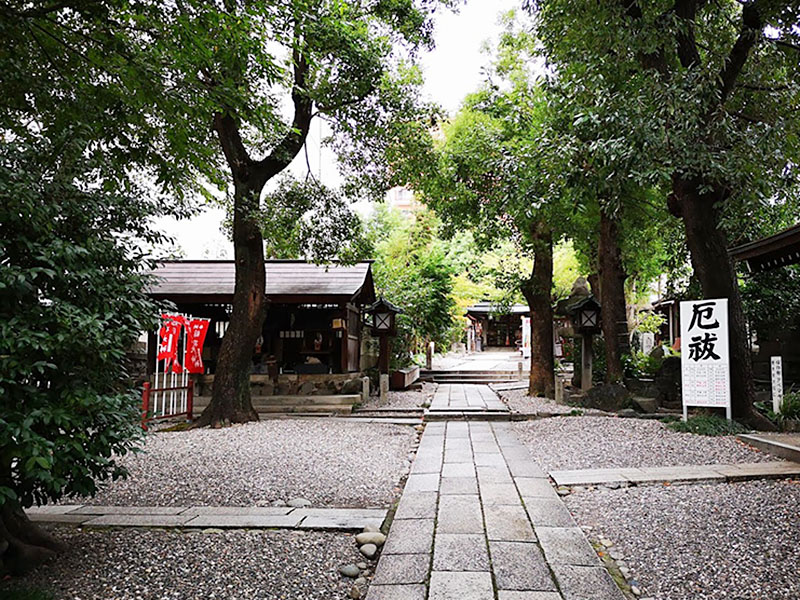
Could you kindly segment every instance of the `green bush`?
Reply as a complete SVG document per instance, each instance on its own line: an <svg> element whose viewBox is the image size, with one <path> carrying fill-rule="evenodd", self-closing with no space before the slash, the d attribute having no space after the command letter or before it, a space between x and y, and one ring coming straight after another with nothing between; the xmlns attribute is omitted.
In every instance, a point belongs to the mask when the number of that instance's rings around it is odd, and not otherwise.
<svg viewBox="0 0 800 600"><path fill-rule="evenodd" d="M746 432L747 429L735 421L728 421L727 419L714 415L698 415L689 418L687 421L678 421L667 424L667 427L674 431L710 436L720 436L733 435Z"/></svg>
<svg viewBox="0 0 800 600"><path fill-rule="evenodd" d="M14 588L4 589L0 588L0 593L5 600L53 600L53 595L49 592L42 590L30 588L18 588Z"/></svg>
<svg viewBox="0 0 800 600"><path fill-rule="evenodd" d="M784 396L780 414L783 420L800 420L800 391L791 391Z"/></svg>

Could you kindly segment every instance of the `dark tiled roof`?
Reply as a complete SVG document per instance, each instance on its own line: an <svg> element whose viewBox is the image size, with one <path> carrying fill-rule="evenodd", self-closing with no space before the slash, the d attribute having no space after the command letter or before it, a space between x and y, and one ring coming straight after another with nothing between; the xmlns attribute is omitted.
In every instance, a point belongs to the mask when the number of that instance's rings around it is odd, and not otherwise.
<svg viewBox="0 0 800 600"><path fill-rule="evenodd" d="M518 304L511 305L507 311L499 305L489 301L481 301L467 308L467 314L496 314L501 315L505 314L526 315L530 312L530 308L526 305Z"/></svg>
<svg viewBox="0 0 800 600"><path fill-rule="evenodd" d="M800 264L800 223L771 236L735 247L728 250L729 255L735 260L746 261L750 271L754 272L765 271L792 264Z"/></svg>
<svg viewBox="0 0 800 600"><path fill-rule="evenodd" d="M266 289L268 297L283 296L332 296L352 298L361 292L366 292L369 302L374 299L370 260L347 266L341 266L337 264L317 265L303 261L274 261L266 261ZM159 297L202 296L233 296L235 281L234 262L230 261L211 260L205 261L186 260L182 261L167 261L160 263L154 274L160 279L149 291L151 295Z"/></svg>

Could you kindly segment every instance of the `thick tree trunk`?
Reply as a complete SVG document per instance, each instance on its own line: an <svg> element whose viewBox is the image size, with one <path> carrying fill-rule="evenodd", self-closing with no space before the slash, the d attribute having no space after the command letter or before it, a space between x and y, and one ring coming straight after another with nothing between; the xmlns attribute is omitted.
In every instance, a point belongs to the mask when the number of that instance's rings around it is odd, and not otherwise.
<svg viewBox="0 0 800 600"><path fill-rule="evenodd" d="M729 311L729 343L732 413L734 418L754 427L771 429L775 427L753 408L755 393L750 349L747 337L746 322L734 267L728 255L726 237L720 226L716 203L726 198L724 192L717 187L702 195L699 191L702 182L675 178L673 182L673 195L670 199L670 210L684 222L687 243L694 271L701 285L704 297L709 299L727 298Z"/></svg>
<svg viewBox="0 0 800 600"><path fill-rule="evenodd" d="M15 503L7 501L0 508L0 577L6 574L19 575L31 570L37 566L63 550L62 545L28 519L21 508Z"/></svg>
<svg viewBox="0 0 800 600"><path fill-rule="evenodd" d="M211 401L200 417L196 425L218 427L231 424L258 420L258 415L252 406L250 390L250 375L255 344L261 332L266 312L266 282L263 240L256 218L259 202L260 186L257 190L245 185L235 191L233 230L235 269L235 287L231 319L222 341L213 386Z"/></svg>
<svg viewBox="0 0 800 600"><path fill-rule="evenodd" d="M555 394L555 378L553 344L553 319L552 296L553 266L553 246L551 230L541 223L535 223L531 229L534 248L534 263L531 278L523 284L522 291L528 303L531 313L531 353L529 391L530 396L553 398Z"/></svg>
<svg viewBox="0 0 800 600"><path fill-rule="evenodd" d="M607 215L601 209L598 255L601 296L601 325L603 333L607 364L606 383L616 383L622 381L625 376L621 356L629 351L629 344L624 284L626 277L621 258L621 252L618 241L619 234L617 221Z"/></svg>

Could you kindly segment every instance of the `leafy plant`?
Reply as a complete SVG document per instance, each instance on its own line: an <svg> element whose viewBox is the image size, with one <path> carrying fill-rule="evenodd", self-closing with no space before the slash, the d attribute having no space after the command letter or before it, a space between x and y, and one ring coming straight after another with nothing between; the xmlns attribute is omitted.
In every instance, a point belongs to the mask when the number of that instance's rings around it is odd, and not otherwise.
<svg viewBox="0 0 800 600"><path fill-rule="evenodd" d="M734 435L746 432L748 430L736 421L728 421L727 419L714 415L697 415L691 417L686 421L676 421L666 426L672 430L677 432L692 433L700 435L713 436L721 436Z"/></svg>
<svg viewBox="0 0 800 600"><path fill-rule="evenodd" d="M54 596L48 591L32 588L24 588L12 587L14 588L2 589L0 587L0 592L2 592L2 597L6 600L53 600Z"/></svg>

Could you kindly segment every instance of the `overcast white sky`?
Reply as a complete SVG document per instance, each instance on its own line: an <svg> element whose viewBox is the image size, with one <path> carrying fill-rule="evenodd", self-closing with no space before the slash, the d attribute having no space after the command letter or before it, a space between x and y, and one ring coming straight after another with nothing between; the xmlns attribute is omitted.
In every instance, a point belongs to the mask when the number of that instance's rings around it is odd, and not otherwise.
<svg viewBox="0 0 800 600"><path fill-rule="evenodd" d="M451 113L456 111L465 95L476 89L482 79L481 70L489 58L481 51L486 41L494 40L499 33L498 18L501 13L520 6L519 0L468 0L456 15L447 11L437 15L435 34L436 46L434 50L420 56L425 75L425 94ZM175 241L185 258L195 259L210 258L233 258L232 245L226 240L219 227L224 215L222 209L207 207L200 215L189 220L163 220L158 223ZM321 175L322 180L330 184L336 184L337 178L332 158L319 150L320 124L314 123L308 140L309 162L314 173ZM307 170L305 156L301 154L291 168L297 173L303 173Z"/></svg>

